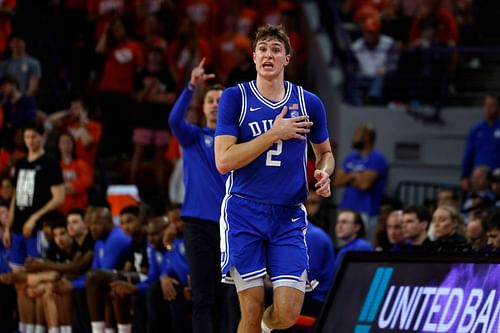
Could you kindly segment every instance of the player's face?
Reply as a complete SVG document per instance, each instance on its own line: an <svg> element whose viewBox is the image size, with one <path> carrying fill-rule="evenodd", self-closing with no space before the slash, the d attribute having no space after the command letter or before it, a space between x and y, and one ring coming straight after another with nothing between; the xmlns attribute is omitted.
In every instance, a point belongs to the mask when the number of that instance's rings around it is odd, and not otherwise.
<svg viewBox="0 0 500 333"><path fill-rule="evenodd" d="M27 147L30 152L35 152L41 149L42 147L43 140L42 135L37 132L37 131L30 129L26 129L24 132L24 141Z"/></svg>
<svg viewBox="0 0 500 333"><path fill-rule="evenodd" d="M484 100L484 106L485 118L489 120L495 120L499 113L499 109L498 104L496 99L490 96L486 96Z"/></svg>
<svg viewBox="0 0 500 333"><path fill-rule="evenodd" d="M344 240L348 240L354 238L359 231L359 225L355 224L355 215L351 212L343 212L338 215L335 227L336 235L339 239Z"/></svg>
<svg viewBox="0 0 500 333"><path fill-rule="evenodd" d="M402 228L403 236L405 240L416 240L422 233L426 231L426 222L419 222L417 215L414 213L407 213L403 215L403 219Z"/></svg>
<svg viewBox="0 0 500 333"><path fill-rule="evenodd" d="M151 244L152 248L156 250L160 248L162 244L163 234L165 230L166 225L163 221L163 217L159 217L152 220L148 223L147 230L147 234L148 242Z"/></svg>
<svg viewBox="0 0 500 333"><path fill-rule="evenodd" d="M287 66L290 60L290 55L286 53L286 49L283 43L277 39L271 38L258 41L253 54L253 58L258 76L270 79L282 74L285 66Z"/></svg>
<svg viewBox="0 0 500 333"><path fill-rule="evenodd" d="M386 225L387 232L387 237L390 244L399 244L404 240L403 233L402 222L402 218L398 215L391 215L387 220L387 227Z"/></svg>
<svg viewBox="0 0 500 333"><path fill-rule="evenodd" d="M220 98L222 94L222 90L209 90L205 96L203 104L203 111L205 116L207 120L207 122L215 122L217 118L218 105L219 105Z"/></svg>
<svg viewBox="0 0 500 333"><path fill-rule="evenodd" d="M87 227L83 220L82 216L78 214L71 214L67 216L67 226L68 232L71 237L73 237L81 235L86 231L87 231Z"/></svg>
<svg viewBox="0 0 500 333"><path fill-rule="evenodd" d="M9 199L12 197L13 191L13 184L8 179L4 179L1 184L0 193L3 199Z"/></svg>
<svg viewBox="0 0 500 333"><path fill-rule="evenodd" d="M437 239L445 238L451 236L456 232L458 227L457 222L453 220L449 212L443 209L437 208L433 215L433 219L432 223L434 223L435 227L435 235Z"/></svg>
<svg viewBox="0 0 500 333"><path fill-rule="evenodd" d="M66 135L61 135L59 139L58 146L62 156L71 156L72 151L73 147L73 142L69 135L64 134Z"/></svg>
<svg viewBox="0 0 500 333"><path fill-rule="evenodd" d="M53 235L54 241L59 248L62 249L68 249L71 245L71 238L68 233L66 229L67 228L54 228L53 231Z"/></svg>
<svg viewBox="0 0 500 333"><path fill-rule="evenodd" d="M120 223L121 227L126 234L130 236L134 236L140 232L141 226L139 220L139 219L136 215L127 213L126 214L122 214L120 217Z"/></svg>
<svg viewBox="0 0 500 333"><path fill-rule="evenodd" d="M490 246L496 250L500 249L500 230L495 228L496 229L491 229L487 232L488 244Z"/></svg>

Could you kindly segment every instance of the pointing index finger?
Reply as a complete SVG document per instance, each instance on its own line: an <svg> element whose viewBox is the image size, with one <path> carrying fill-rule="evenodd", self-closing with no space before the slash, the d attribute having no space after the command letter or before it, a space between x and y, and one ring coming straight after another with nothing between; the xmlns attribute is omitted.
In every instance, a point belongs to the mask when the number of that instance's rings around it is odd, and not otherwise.
<svg viewBox="0 0 500 333"><path fill-rule="evenodd" d="M206 59L207 58L203 57L200 62L198 66L196 67L201 68L205 67L204 66L204 64Z"/></svg>

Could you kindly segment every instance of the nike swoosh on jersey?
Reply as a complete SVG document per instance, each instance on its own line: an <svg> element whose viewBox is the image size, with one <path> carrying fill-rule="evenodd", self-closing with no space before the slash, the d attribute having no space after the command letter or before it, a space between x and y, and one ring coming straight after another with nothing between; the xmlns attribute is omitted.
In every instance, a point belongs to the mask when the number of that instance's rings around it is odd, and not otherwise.
<svg viewBox="0 0 500 333"><path fill-rule="evenodd" d="M262 108L263 107L257 107L253 108L255 107L250 107L249 111L250 110L252 112L256 111Z"/></svg>
<svg viewBox="0 0 500 333"><path fill-rule="evenodd" d="M300 220L300 217L296 217L298 218L292 218L291 220L292 222L296 222L296 221Z"/></svg>

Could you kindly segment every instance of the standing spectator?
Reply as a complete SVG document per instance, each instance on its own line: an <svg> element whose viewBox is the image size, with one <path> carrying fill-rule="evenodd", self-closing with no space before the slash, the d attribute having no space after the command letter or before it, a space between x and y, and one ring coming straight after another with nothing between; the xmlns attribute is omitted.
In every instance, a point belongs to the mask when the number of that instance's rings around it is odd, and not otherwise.
<svg viewBox="0 0 500 333"><path fill-rule="evenodd" d="M428 209L422 206L409 206L403 210L403 236L407 244L406 250L415 251L427 251L432 249L432 243L427 236L432 217Z"/></svg>
<svg viewBox="0 0 500 333"><path fill-rule="evenodd" d="M31 56L26 53L26 44L25 40L22 36L16 35L11 38L10 45L11 57L5 60L0 63L0 77L4 76L8 74L14 76L18 82L21 94L29 96L35 96L38 90L40 80L42 75L41 70L41 66L39 60Z"/></svg>
<svg viewBox="0 0 500 333"><path fill-rule="evenodd" d="M342 209L338 214L335 227L336 236L343 244L340 248L335 259L335 267L337 270L341 263L344 255L348 252L359 251L374 251L373 246L365 238L365 231L363 219L359 213L350 209Z"/></svg>
<svg viewBox="0 0 500 333"><path fill-rule="evenodd" d="M3 107L4 126L2 130L2 140L7 148L13 148L14 142L13 143L14 136L19 134L26 123L31 120L35 119L37 112L37 107L35 97L26 95L21 92L18 80L13 75L8 74L0 78L0 93L5 99Z"/></svg>
<svg viewBox="0 0 500 333"><path fill-rule="evenodd" d="M350 100L353 103L358 105L362 104L361 94L366 90L369 103L381 103L383 98L384 81L387 73L396 69L397 63L397 55L393 38L385 35L380 34L381 23L377 17L370 17L365 20L363 24L363 36L357 40L352 45L352 49L356 58L359 68L354 74Z"/></svg>
<svg viewBox="0 0 500 333"><path fill-rule="evenodd" d="M4 52L8 44L8 41L12 32L12 18L14 15L14 11L18 0L4 0L0 2L0 55Z"/></svg>
<svg viewBox="0 0 500 333"><path fill-rule="evenodd" d="M355 210L363 214L367 236L367 239L373 240L379 209L386 184L388 170L388 166L385 157L379 150L375 149L376 131L372 125L367 124L358 127L353 134L352 147L357 151L348 155L343 163L341 170L340 167L334 180L334 187L345 187L342 199L338 208L347 208Z"/></svg>
<svg viewBox="0 0 500 333"><path fill-rule="evenodd" d="M106 33L107 26L115 19L122 17L126 17L132 8L131 5L133 1L125 0L87 0L87 10L88 18L90 22L94 23L95 31L95 39L98 40Z"/></svg>
<svg viewBox="0 0 500 333"><path fill-rule="evenodd" d="M193 333L205 332L209 333L217 331L218 313L223 307L221 293L222 287L220 283L220 235L219 226L220 208L224 192L224 180L215 168L214 147L214 139L219 101L223 88L222 86L213 86L206 91L203 102L203 112L205 116L205 127L199 127L191 124L184 118L195 90L208 79L214 78L214 74L206 74L204 68L205 58L191 71L191 79L174 106L168 120L171 128L182 148L184 182L186 194L184 204L181 211L181 217L186 223L184 231L188 263L190 269L193 294Z"/></svg>
<svg viewBox="0 0 500 333"><path fill-rule="evenodd" d="M76 96L71 99L70 106L68 110L53 113L48 118L57 128L59 132L69 132L75 141L76 157L86 162L89 168L90 178L93 179L97 149L101 139L102 131L102 126L100 122L90 119L89 114L88 106L83 98Z"/></svg>
<svg viewBox="0 0 500 333"><path fill-rule="evenodd" d="M137 110L135 119L132 139L134 144L134 148L130 170L130 182L135 184L140 163L143 159L145 149L149 146L154 146L154 163L156 175L156 184L158 185L160 193L164 193L166 187L164 159L163 155L169 139L168 126L166 120L176 97L175 91L176 87L175 82L166 68L165 54L160 48L155 48L148 51L146 59L145 70L137 75L135 87L135 98L137 102Z"/></svg>
<svg viewBox="0 0 500 333"><path fill-rule="evenodd" d="M42 124L31 122L25 126L23 133L25 143L28 149L28 154L27 158L20 160L16 166L16 172L14 178L14 183L16 190L11 203L9 217L3 237L4 246L11 247L11 264L17 271L22 269L27 257L40 257L39 248L39 240L40 220L44 214L59 207L63 202L65 194L61 170L56 160L46 154L43 145L44 128ZM16 284L19 313L34 306L32 299L27 299L22 285ZM21 318L21 322L26 319L26 324L33 324L32 318Z"/></svg>
<svg viewBox="0 0 500 333"><path fill-rule="evenodd" d="M205 59L205 63L209 66L212 62L212 52L208 39L198 34L196 27L196 23L185 18L178 26L177 35L175 39L169 46L167 54L170 67L170 71L174 76L177 83L177 90L182 90L184 82L190 81L190 74L189 70L193 68L203 59Z"/></svg>
<svg viewBox="0 0 500 333"><path fill-rule="evenodd" d="M75 147L75 142L72 136L68 133L61 133L57 139L59 162L63 175L65 191L65 198L63 204L58 208L62 213L66 214L74 208L87 207L88 201L88 191L92 183L91 174L88 166L85 161L76 158Z"/></svg>
<svg viewBox="0 0 500 333"><path fill-rule="evenodd" d="M131 104L131 95L133 92L133 76L139 71L143 64L144 60L142 51L139 44L128 37L124 24L121 19L114 19L109 24L106 33L102 34L95 48L97 54L106 54L106 60L100 84L102 114L104 121L104 137L102 141L106 143L105 152L108 154L128 153L130 146L131 131L132 127L131 120L132 111Z"/></svg>
<svg viewBox="0 0 500 333"><path fill-rule="evenodd" d="M486 165L492 170L500 167L500 121L499 117L500 111L498 97L491 95L487 95L484 100L484 119L473 126L469 131L465 144L464 154L462 162L462 180L461 184L464 191L469 191L471 186L470 179L472 172L477 165Z"/></svg>

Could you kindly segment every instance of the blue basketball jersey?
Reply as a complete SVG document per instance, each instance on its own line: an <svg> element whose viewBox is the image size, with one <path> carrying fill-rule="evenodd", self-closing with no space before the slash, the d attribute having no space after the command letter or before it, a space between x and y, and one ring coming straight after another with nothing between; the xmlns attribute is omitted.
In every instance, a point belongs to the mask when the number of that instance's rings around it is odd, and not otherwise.
<svg viewBox="0 0 500 333"><path fill-rule="evenodd" d="M215 135L228 135L237 137L237 144L250 141L268 131L272 126L275 118L285 106L289 109L285 118L307 115L314 124L307 135L307 139L316 144L324 142L328 137L325 108L317 96L285 80L285 95L282 100L275 102L268 100L258 92L256 81L251 81L226 89L221 98L219 105L217 128ZM277 141L266 151L245 167L232 171L226 183L226 192L260 202L281 205L296 205L306 200L308 191L306 170L307 154L307 140L290 139Z"/></svg>

